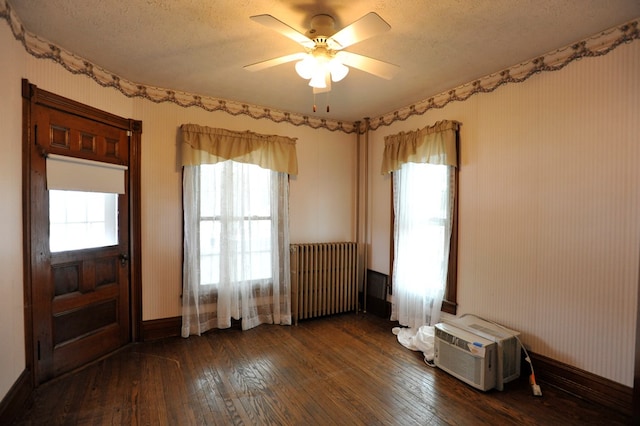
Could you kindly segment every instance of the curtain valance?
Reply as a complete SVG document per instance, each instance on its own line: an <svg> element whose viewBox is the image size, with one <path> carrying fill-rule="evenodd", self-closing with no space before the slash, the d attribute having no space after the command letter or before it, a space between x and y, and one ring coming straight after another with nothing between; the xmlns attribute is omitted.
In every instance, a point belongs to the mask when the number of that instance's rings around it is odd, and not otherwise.
<svg viewBox="0 0 640 426"><path fill-rule="evenodd" d="M385 145L381 173L386 174L398 170L405 163L424 163L457 166L457 159L456 138L460 123L453 121L444 120L416 131L403 132L385 137Z"/></svg>
<svg viewBox="0 0 640 426"><path fill-rule="evenodd" d="M213 128L191 124L184 124L181 126L182 140L181 152L183 166L188 165L213 164L228 160L232 160L242 163L254 164L264 168L297 176L298 168L296 150L296 138L273 135L263 135L248 131L240 132L217 128Z"/></svg>

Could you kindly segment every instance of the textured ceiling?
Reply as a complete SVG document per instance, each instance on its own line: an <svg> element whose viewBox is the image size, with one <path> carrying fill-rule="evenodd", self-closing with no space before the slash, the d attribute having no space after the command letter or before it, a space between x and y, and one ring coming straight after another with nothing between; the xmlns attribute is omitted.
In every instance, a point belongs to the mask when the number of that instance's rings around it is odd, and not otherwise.
<svg viewBox="0 0 640 426"><path fill-rule="evenodd" d="M285 111L352 122L381 115L586 38L640 16L640 0L355 0L351 1L337 0L173 0L7 0L26 30L123 78L141 84L252 104ZM251 15L270 14L303 33L307 30L312 16L322 13L334 16L338 30L371 11L376 12L392 26L391 31L350 46L347 50L399 65L401 71L391 80L384 80L354 69L327 94L316 95L317 112L313 112L314 97L307 81L297 77L292 62L254 73L243 69L244 65L302 51L302 47L293 41L249 19Z"/></svg>

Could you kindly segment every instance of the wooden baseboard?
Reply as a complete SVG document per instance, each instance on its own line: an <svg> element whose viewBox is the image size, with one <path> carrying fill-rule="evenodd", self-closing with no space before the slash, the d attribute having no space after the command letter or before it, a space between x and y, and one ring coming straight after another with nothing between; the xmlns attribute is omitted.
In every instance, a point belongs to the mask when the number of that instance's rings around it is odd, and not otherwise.
<svg viewBox="0 0 640 426"><path fill-rule="evenodd" d="M0 424L7 425L12 423L25 409L33 391L33 382L30 370L24 370L0 403Z"/></svg>
<svg viewBox="0 0 640 426"><path fill-rule="evenodd" d="M588 401L596 403L631 417L633 410L633 388L618 383L538 354L529 353L535 369L537 383L553 386ZM522 367L522 374L529 374L526 362Z"/></svg>
<svg viewBox="0 0 640 426"><path fill-rule="evenodd" d="M170 318L159 319L153 320L143 321L142 326L142 340L147 341L170 337L181 336L182 317L172 317Z"/></svg>

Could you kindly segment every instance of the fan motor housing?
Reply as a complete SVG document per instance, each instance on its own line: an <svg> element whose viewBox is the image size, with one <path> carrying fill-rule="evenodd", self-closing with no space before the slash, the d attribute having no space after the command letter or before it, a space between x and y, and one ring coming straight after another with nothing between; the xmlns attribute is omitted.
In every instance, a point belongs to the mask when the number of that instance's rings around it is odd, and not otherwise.
<svg viewBox="0 0 640 426"><path fill-rule="evenodd" d="M315 41L319 39L318 41L326 43L326 39L332 36L335 32L334 25L335 27L335 21L333 17L329 15L323 14L319 14L311 18L311 27L305 35L311 39Z"/></svg>

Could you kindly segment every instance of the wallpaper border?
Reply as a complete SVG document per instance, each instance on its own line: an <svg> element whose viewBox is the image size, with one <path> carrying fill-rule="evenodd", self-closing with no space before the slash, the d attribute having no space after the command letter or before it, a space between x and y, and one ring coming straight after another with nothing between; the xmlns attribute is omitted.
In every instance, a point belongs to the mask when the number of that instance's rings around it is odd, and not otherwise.
<svg viewBox="0 0 640 426"><path fill-rule="evenodd" d="M388 126L397 121L403 121L414 115L421 115L429 110L442 108L452 101L465 101L475 94L492 92L501 86L508 83L520 83L541 72L558 71L572 62L583 58L603 56L621 45L640 39L640 32L638 28L638 21L637 19L602 32L589 38L522 63L462 85L411 105L370 120L369 129L374 130L382 126Z"/></svg>
<svg viewBox="0 0 640 426"><path fill-rule="evenodd" d="M560 70L573 61L585 58L605 55L620 45L640 39L637 19L602 32L589 38L544 55L481 78L375 118L352 122L345 122L278 110L255 105L151 86L132 82L112 73L25 30L19 18L12 9L7 0L0 0L0 18L4 18L10 27L15 38L22 43L26 51L36 58L53 60L73 74L88 76L101 86L114 88L129 98L143 98L155 103L170 102L185 108L197 107L210 112L219 111L235 116L245 115L257 120L267 119L277 123L285 122L294 125L347 133L364 132L377 129L382 126L389 126L397 121L403 121L415 115L422 115L432 109L439 109L454 101L465 101L475 94L492 92L504 84L524 82L533 75L543 72Z"/></svg>

